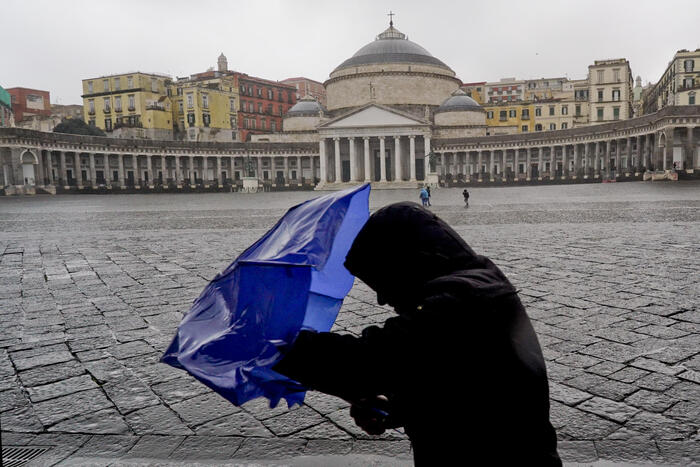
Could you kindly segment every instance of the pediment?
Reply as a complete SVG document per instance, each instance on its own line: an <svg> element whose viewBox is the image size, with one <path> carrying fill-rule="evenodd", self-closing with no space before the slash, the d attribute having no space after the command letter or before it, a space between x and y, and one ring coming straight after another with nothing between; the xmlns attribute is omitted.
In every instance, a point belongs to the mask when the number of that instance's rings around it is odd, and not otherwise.
<svg viewBox="0 0 700 467"><path fill-rule="evenodd" d="M375 105L370 105L346 115L335 119L322 125L321 128L346 128L407 126L426 125L426 122L421 120L393 110Z"/></svg>

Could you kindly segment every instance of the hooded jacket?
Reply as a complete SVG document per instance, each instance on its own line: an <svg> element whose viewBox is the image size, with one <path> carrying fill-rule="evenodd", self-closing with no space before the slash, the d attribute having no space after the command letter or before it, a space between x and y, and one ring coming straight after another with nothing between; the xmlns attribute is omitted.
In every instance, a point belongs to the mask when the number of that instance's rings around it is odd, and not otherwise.
<svg viewBox="0 0 700 467"><path fill-rule="evenodd" d="M556 449L556 434L549 421L548 384L543 356L535 333L514 288L496 265L487 258L476 254L457 233L438 217L414 203L396 203L374 213L356 238L346 258L346 268L377 292L379 301L391 304L399 314L379 326L365 328L360 337L303 331L275 370L314 389L353 401L384 395L389 399L388 410L391 419L404 428L411 441L416 465L440 465L444 463L522 465L561 465Z"/></svg>

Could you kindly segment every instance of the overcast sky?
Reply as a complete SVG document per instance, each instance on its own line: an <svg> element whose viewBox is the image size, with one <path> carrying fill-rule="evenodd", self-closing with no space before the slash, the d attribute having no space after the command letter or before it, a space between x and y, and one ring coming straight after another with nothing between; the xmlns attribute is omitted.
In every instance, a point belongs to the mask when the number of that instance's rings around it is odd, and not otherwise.
<svg viewBox="0 0 700 467"><path fill-rule="evenodd" d="M658 80L676 50L700 48L700 0L600 0L570 1L563 0L415 1L355 0L349 1L297 0L236 1L216 0L2 0L0 42L3 46L0 64L0 85L6 88L19 86L51 91L52 104L81 104L81 79L134 71L155 72L184 77L216 65L218 54L225 53L230 69L275 81L300 75L323 82L334 68L388 27L388 11L394 11L394 26L453 69L462 81L495 81L504 77L530 78L567 76L573 79L586 78L587 68L595 59L628 58L635 76L640 75L645 83Z"/></svg>

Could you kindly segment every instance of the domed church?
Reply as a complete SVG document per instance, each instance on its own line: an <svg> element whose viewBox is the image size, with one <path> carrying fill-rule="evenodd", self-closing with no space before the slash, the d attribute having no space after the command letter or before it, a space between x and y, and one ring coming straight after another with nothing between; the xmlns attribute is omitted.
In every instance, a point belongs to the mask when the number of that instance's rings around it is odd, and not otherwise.
<svg viewBox="0 0 700 467"><path fill-rule="evenodd" d="M429 168L427 155L431 152L431 138L454 138L486 135L485 112L479 104L460 90L461 81L450 67L395 28L392 19L388 28L333 70L324 85L327 93L327 109L310 97L303 98L285 114L282 134L263 136L270 141L303 142L318 141L320 157L320 182L316 189L342 188L349 183L371 182L378 188L396 188L415 187L426 178Z"/></svg>

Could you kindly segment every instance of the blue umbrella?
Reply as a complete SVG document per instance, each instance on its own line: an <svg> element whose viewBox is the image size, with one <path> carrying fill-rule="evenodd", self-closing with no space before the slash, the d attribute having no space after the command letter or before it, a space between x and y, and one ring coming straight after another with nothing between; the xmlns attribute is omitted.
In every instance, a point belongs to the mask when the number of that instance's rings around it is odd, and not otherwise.
<svg viewBox="0 0 700 467"><path fill-rule="evenodd" d="M266 397L274 408L283 397L289 406L303 402L306 387L270 369L283 357L285 348L292 344L300 330L330 331L344 298L352 286L354 278L343 266L346 254L357 234L369 217L368 205L370 186L366 185L333 193L310 200L291 208L272 229L250 247L208 284L183 319L172 342L160 361L186 371L237 406L257 397Z"/></svg>

